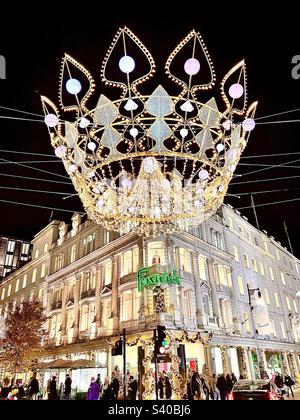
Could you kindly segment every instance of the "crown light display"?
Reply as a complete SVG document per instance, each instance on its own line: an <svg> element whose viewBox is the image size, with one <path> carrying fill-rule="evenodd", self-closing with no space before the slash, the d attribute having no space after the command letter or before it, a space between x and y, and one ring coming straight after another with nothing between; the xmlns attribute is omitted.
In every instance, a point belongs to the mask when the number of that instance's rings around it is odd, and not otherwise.
<svg viewBox="0 0 300 420"><path fill-rule="evenodd" d="M115 230L121 233L135 232L141 235L156 235L170 233L196 226L215 213L222 204L229 184L251 132L255 127L254 116L257 102L247 108L247 91L245 62L241 61L226 74L221 83L221 95L216 99L211 93L215 85L216 78L213 64L207 49L200 34L193 30L179 44L169 56L165 65L166 80L146 93L142 90L152 83L156 67L150 52L128 28L120 28L107 52L101 68L101 76L104 91L91 110L87 106L87 101L92 101L95 84L91 74L67 53L62 60L59 89L59 99L61 111L74 114L73 123L61 118L59 109L47 97L41 97L46 123L56 155L62 160L89 218L109 230ZM162 86L168 82L168 88Z"/></svg>

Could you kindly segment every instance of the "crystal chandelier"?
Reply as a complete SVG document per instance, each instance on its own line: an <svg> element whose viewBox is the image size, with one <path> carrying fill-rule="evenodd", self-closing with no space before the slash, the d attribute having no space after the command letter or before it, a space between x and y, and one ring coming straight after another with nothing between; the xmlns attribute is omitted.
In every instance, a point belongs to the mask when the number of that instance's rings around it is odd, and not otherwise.
<svg viewBox="0 0 300 420"><path fill-rule="evenodd" d="M75 115L73 122L62 120L57 107L47 97L41 97L46 123L56 155L61 158L89 218L109 230L115 230L121 233L135 232L141 235L159 235L187 229L200 224L216 212L223 202L229 184L251 131L255 128L254 116L257 103L247 106L246 68L243 60L229 71L221 82L221 94L219 100L223 105L223 111L219 111L217 100L210 94L215 84L215 73L212 61L200 34L192 30L177 46L166 61L165 70L168 89L159 84L150 95L141 91L147 84L151 85L155 69L155 63L149 51L129 29L124 27L117 32L102 64L101 76L105 91L91 109L87 108L87 101L92 101L95 84L89 72L68 54L63 57L60 76L59 97L60 107L64 113L71 112ZM178 93L171 95L167 93L170 89ZM197 98L201 91L202 102Z"/></svg>

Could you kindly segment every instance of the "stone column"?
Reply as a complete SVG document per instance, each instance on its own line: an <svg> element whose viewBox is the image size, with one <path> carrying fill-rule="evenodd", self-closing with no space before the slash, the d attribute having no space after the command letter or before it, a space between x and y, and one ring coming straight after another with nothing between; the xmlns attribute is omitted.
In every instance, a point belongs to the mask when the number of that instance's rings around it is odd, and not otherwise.
<svg viewBox="0 0 300 420"><path fill-rule="evenodd" d="M96 333L98 336L101 326L101 297L101 293L103 285L103 268L101 264L97 264L96 267L96 277L95 298L95 311L96 329Z"/></svg>
<svg viewBox="0 0 300 420"><path fill-rule="evenodd" d="M184 289L181 285L179 288L179 298L180 314L180 318L183 318L185 314L184 309L184 294L183 296Z"/></svg>
<svg viewBox="0 0 300 420"><path fill-rule="evenodd" d="M240 306L237 300L238 295L239 297L239 292L237 287L236 286L235 279L232 278L231 273L232 272L228 272L228 276L229 274L231 278L232 289L231 300L230 298L232 311L233 321L233 325L235 332L239 334L242 330L242 326L241 321L242 317L240 309Z"/></svg>
<svg viewBox="0 0 300 420"><path fill-rule="evenodd" d="M239 361L239 366L241 375L243 375L244 379L249 379L249 378L251 375L248 368L249 364L247 364L247 353L245 348L243 347L237 348L238 354L240 356Z"/></svg>
<svg viewBox="0 0 300 420"><path fill-rule="evenodd" d="M142 396L143 401L144 400L151 400L155 389L155 386L153 378L153 372L151 366L151 362L153 355L153 345L148 345L146 342L143 346L144 352L144 357L143 362L145 369L145 373L143 378L142 379L144 387L145 385L145 390Z"/></svg>
<svg viewBox="0 0 300 420"><path fill-rule="evenodd" d="M62 342L63 344L67 343L67 333L66 329L67 325L67 312L66 308L68 293L68 282L65 278L63 281L62 300L62 306L61 315L62 319L61 324L61 332Z"/></svg>
<svg viewBox="0 0 300 420"><path fill-rule="evenodd" d="M227 348L226 346L222 346L221 349L221 354L222 360L223 370L225 374L225 375L229 373L230 373L230 365L228 356L227 352Z"/></svg>
<svg viewBox="0 0 300 420"><path fill-rule="evenodd" d="M177 354L177 346L173 344L171 347L171 357L172 361L171 365L172 377L173 390L171 399L175 400L180 400L181 398L181 392L179 370L179 365L180 359Z"/></svg>
<svg viewBox="0 0 300 420"><path fill-rule="evenodd" d="M199 272L198 259L198 255L196 252L192 252L192 261L193 273L195 285L196 308L196 313L197 325L201 327L205 325L206 325L206 317L204 311L202 298L201 287L201 281Z"/></svg>
<svg viewBox="0 0 300 420"><path fill-rule="evenodd" d="M79 331L80 313L80 309L79 305L81 290L81 277L82 277L81 273L77 273L76 276L76 280L74 290L74 331L73 338L75 341L78 337Z"/></svg>
<svg viewBox="0 0 300 420"><path fill-rule="evenodd" d="M289 367L288 358L286 352L282 352L281 355L282 359L283 373L285 375L291 375L290 369Z"/></svg>
<svg viewBox="0 0 300 420"><path fill-rule="evenodd" d="M112 260L112 311L113 327L113 331L117 333L119 329L119 309L118 305L119 297L119 276L120 272L119 267L119 263L120 257L118 256L114 256Z"/></svg>
<svg viewBox="0 0 300 420"><path fill-rule="evenodd" d="M145 299L145 292L143 289L139 294L139 325L142 327L145 323L146 310ZM145 256L146 252L145 247L145 243L143 239L142 239L139 244L139 260L138 269L144 267L145 262Z"/></svg>
<svg viewBox="0 0 300 420"><path fill-rule="evenodd" d="M219 327L220 325L220 317L221 317L219 305L218 301L216 285L214 269L213 264L213 259L209 259L207 260L209 277L211 288L212 303L213 309L213 313L215 317L216 315L218 322Z"/></svg>
<svg viewBox="0 0 300 420"><path fill-rule="evenodd" d="M180 308L178 304L177 297L178 286L174 285L172 285L171 287L170 285L171 303L171 310L173 310L175 324L177 320L178 321L180 322ZM175 269L176 270L177 269L175 260L174 249L174 242L168 238L167 239L169 240L166 240L166 245L168 260L169 271L171 272Z"/></svg>
<svg viewBox="0 0 300 420"><path fill-rule="evenodd" d="M46 315L48 318L46 322L46 329L50 334L50 327L51 319L50 317L51 307L53 300L53 287L52 289L49 285L48 287L48 292L47 294L48 296L46 308Z"/></svg>
<svg viewBox="0 0 300 420"><path fill-rule="evenodd" d="M248 349L247 354L248 352L248 359L250 371L252 381L256 379L255 372L253 364L252 352L251 349Z"/></svg>

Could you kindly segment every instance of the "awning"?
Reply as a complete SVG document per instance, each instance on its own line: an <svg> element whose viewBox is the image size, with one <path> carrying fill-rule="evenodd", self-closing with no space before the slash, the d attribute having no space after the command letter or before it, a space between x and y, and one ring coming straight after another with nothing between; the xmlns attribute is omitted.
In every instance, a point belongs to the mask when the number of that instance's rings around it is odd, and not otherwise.
<svg viewBox="0 0 300 420"><path fill-rule="evenodd" d="M83 359L79 359L72 362L71 363L71 368L74 369L88 368L92 368L96 367L96 363L94 361Z"/></svg>

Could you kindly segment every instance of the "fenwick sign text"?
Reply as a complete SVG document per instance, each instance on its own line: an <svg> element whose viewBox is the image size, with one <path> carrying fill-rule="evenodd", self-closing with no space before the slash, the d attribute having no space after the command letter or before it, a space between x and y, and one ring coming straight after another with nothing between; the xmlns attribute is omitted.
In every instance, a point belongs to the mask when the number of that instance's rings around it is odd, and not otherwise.
<svg viewBox="0 0 300 420"><path fill-rule="evenodd" d="M151 267L143 267L139 269L137 275L138 287L138 291L141 292L145 288L152 286L156 286L162 284L166 284L173 285L171 284L180 285L181 283L180 278L178 275L176 270L174 269L171 274L165 272L161 272L159 265Z"/></svg>

